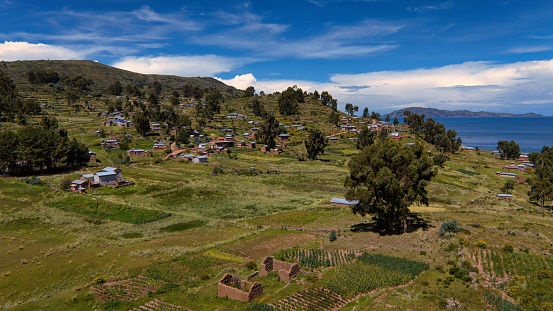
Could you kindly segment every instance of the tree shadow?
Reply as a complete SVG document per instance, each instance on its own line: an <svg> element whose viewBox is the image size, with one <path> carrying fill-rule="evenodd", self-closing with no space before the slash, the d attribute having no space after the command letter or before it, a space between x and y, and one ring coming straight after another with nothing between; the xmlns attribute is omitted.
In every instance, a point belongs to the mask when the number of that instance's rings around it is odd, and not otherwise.
<svg viewBox="0 0 553 311"><path fill-rule="evenodd" d="M353 232L370 232L377 233L381 236L390 235L398 235L403 234L403 225L400 223L395 224L392 230L387 230L387 228L374 221L367 223L361 223L353 225L350 229ZM436 226L431 225L429 221L424 219L417 213L410 213L407 221L408 225L407 229L407 233L417 232L420 228L424 231L433 228Z"/></svg>

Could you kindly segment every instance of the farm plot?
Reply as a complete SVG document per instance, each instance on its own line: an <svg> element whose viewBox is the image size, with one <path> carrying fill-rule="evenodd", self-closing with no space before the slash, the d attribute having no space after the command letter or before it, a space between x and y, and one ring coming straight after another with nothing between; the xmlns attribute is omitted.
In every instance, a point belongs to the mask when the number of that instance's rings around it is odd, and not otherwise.
<svg viewBox="0 0 553 311"><path fill-rule="evenodd" d="M135 300L142 296L146 295L150 292L154 292L165 284L165 282L148 278L144 276L140 275L134 278L112 282L90 287L93 294L99 301L103 303L116 300L125 301Z"/></svg>
<svg viewBox="0 0 553 311"><path fill-rule="evenodd" d="M514 275L532 275L541 270L548 270L553 271L553 258L546 256L528 253L517 253L488 249L473 249L469 251L469 257L479 268L481 273L489 278L506 279Z"/></svg>
<svg viewBox="0 0 553 311"><path fill-rule="evenodd" d="M339 295L325 288L315 288L296 293L291 296L282 299L271 304L275 310L334 310L342 307L348 302Z"/></svg>
<svg viewBox="0 0 553 311"><path fill-rule="evenodd" d="M186 311L190 311L191 310L181 306L168 303L163 301L159 299L156 299L136 308L131 309L130 311L147 311L145 310L152 311L179 311L181 310Z"/></svg>
<svg viewBox="0 0 553 311"><path fill-rule="evenodd" d="M282 259L296 261L303 268L313 269L320 267L333 267L353 262L356 258L362 254L360 251L344 250L328 251L317 249L291 249L287 250L284 250L278 253L275 257L278 259Z"/></svg>
<svg viewBox="0 0 553 311"><path fill-rule="evenodd" d="M49 206L72 212L74 212L85 215L90 215L117 221L129 223L140 224L155 221L170 216L170 214L155 210L150 210L137 207L109 202L99 199L90 199L82 196L70 195L65 198L48 203Z"/></svg>

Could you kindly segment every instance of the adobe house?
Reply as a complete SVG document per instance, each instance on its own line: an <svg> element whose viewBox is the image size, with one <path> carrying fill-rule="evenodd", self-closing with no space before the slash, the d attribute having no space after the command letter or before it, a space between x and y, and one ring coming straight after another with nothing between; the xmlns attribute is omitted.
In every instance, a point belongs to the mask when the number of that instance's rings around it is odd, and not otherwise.
<svg viewBox="0 0 553 311"><path fill-rule="evenodd" d="M106 167L101 170L104 172L112 172L116 173L116 177L119 179L122 179L122 169L117 168L113 167Z"/></svg>
<svg viewBox="0 0 553 311"><path fill-rule="evenodd" d="M268 276L269 271L278 271L280 281L285 282L289 282L291 278L296 276L302 270L298 264L289 263L277 260L269 256L262 261L260 275L263 276Z"/></svg>
<svg viewBox="0 0 553 311"><path fill-rule="evenodd" d="M151 157L151 153L147 150L139 149L133 149L128 151L128 156L131 157Z"/></svg>
<svg viewBox="0 0 553 311"><path fill-rule="evenodd" d="M280 141L285 142L289 141L290 136L287 134L281 134L277 137L279 137Z"/></svg>
<svg viewBox="0 0 553 311"><path fill-rule="evenodd" d="M260 149L261 153L266 153L270 152L270 148L266 145L263 145Z"/></svg>
<svg viewBox="0 0 553 311"><path fill-rule="evenodd" d="M247 281L242 280L227 273L223 277L218 284L218 297L221 298L228 297L228 299L236 300L244 302L248 302L262 295L263 293L263 287L260 283L256 282L252 283Z"/></svg>
<svg viewBox="0 0 553 311"><path fill-rule="evenodd" d="M158 151L167 149L168 147L166 143L154 143L152 149L152 150L156 150Z"/></svg>
<svg viewBox="0 0 553 311"><path fill-rule="evenodd" d="M113 172L99 172L94 174L94 182L100 185L101 186L113 186L117 185L117 173Z"/></svg>
<svg viewBox="0 0 553 311"><path fill-rule="evenodd" d="M90 155L89 162L92 163L96 163L97 161L97 156L95 152L91 151L89 151L89 157Z"/></svg>
<svg viewBox="0 0 553 311"><path fill-rule="evenodd" d="M208 157L206 156L196 156L198 157L194 157L192 161L195 164L203 163L207 163L208 161Z"/></svg>
<svg viewBox="0 0 553 311"><path fill-rule="evenodd" d="M256 147L256 143L254 142L248 142L247 144L247 148L250 149L255 149Z"/></svg>
<svg viewBox="0 0 553 311"><path fill-rule="evenodd" d="M79 193L85 193L86 189L89 188L89 183L87 180L83 180L79 179L80 180L75 180L71 182L70 189L71 191Z"/></svg>

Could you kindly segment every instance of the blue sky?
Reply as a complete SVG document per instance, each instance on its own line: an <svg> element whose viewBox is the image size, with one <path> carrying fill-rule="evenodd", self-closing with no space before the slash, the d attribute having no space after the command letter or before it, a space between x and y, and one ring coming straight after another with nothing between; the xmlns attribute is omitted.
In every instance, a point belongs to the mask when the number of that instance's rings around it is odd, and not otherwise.
<svg viewBox="0 0 553 311"><path fill-rule="evenodd" d="M326 90L339 100L340 107L348 103L385 113L408 106L513 112L517 113L532 112L553 115L553 0L451 0L447 1L383 0L207 1L88 1L30 1L0 0L0 59L8 61L39 59L87 59L142 73L173 74L183 76L211 76L242 89L250 85L267 93L284 90L288 86L297 85L307 91Z"/></svg>

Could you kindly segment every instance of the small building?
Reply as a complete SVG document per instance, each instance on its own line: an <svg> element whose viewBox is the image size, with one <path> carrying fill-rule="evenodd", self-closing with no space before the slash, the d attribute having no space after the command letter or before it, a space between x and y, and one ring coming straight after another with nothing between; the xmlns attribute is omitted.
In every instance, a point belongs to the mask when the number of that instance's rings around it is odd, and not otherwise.
<svg viewBox="0 0 553 311"><path fill-rule="evenodd" d="M517 162L525 162L529 161L529 157L528 154L522 154L518 157Z"/></svg>
<svg viewBox="0 0 553 311"><path fill-rule="evenodd" d="M97 161L97 154L95 152L91 151L87 152L89 153L89 163L96 163Z"/></svg>
<svg viewBox="0 0 553 311"><path fill-rule="evenodd" d="M512 198L512 194L498 194L497 197L499 199L504 199L511 200Z"/></svg>
<svg viewBox="0 0 553 311"><path fill-rule="evenodd" d="M500 177L504 177L515 178L517 177L517 174L516 173L500 172L496 172L496 176Z"/></svg>
<svg viewBox="0 0 553 311"><path fill-rule="evenodd" d="M247 148L250 149L255 149L256 147L256 143L252 141L253 142L248 142L247 144Z"/></svg>
<svg viewBox="0 0 553 311"><path fill-rule="evenodd" d="M262 145L260 149L261 153L266 153L270 152L270 148L266 145Z"/></svg>
<svg viewBox="0 0 553 311"><path fill-rule="evenodd" d="M117 173L113 172L108 172L102 171L104 172L99 172L94 174L94 182L99 185L103 187L104 186L113 186L117 185Z"/></svg>
<svg viewBox="0 0 553 311"><path fill-rule="evenodd" d="M157 151L161 151L167 149L168 147L166 143L162 143L158 142L159 143L154 143L152 149L153 150Z"/></svg>
<svg viewBox="0 0 553 311"><path fill-rule="evenodd" d="M113 167L106 167L101 170L104 172L114 172L116 174L117 178L122 179L122 169Z"/></svg>
<svg viewBox="0 0 553 311"><path fill-rule="evenodd" d="M350 207L350 206L358 204L360 202L357 200L352 200L352 201L340 198L332 198L331 202L330 203L331 205L345 207Z"/></svg>
<svg viewBox="0 0 553 311"><path fill-rule="evenodd" d="M286 134L281 134L277 137L279 137L280 141L286 142L289 141L290 137L290 135Z"/></svg>
<svg viewBox="0 0 553 311"><path fill-rule="evenodd" d="M198 157L194 157L192 161L194 164L207 163L208 161L208 157L206 156L196 156Z"/></svg>
<svg viewBox="0 0 553 311"><path fill-rule="evenodd" d="M70 189L71 191L79 193L85 193L87 188L89 188L89 183L87 180L83 180L79 179L80 180L75 180L71 182Z"/></svg>
<svg viewBox="0 0 553 311"><path fill-rule="evenodd" d="M163 130L162 129L161 125L156 123L152 123L151 126L152 131L158 133L159 133Z"/></svg>
<svg viewBox="0 0 553 311"><path fill-rule="evenodd" d="M128 156L131 157L150 157L152 156L150 152L148 150L138 149L133 149L128 151Z"/></svg>

